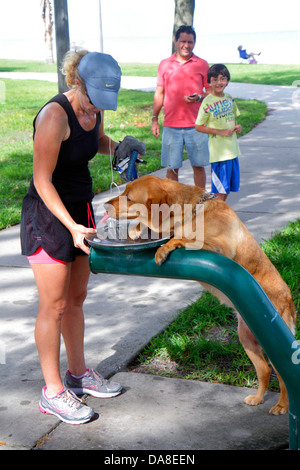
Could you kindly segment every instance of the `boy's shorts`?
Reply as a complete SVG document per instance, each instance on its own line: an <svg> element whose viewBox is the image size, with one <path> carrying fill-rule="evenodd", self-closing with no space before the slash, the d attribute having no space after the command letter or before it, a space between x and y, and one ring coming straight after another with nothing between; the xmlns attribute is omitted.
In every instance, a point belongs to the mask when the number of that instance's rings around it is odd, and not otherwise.
<svg viewBox="0 0 300 470"><path fill-rule="evenodd" d="M162 166L172 169L177 169L182 167L183 153L184 145L186 148L191 165L197 167L205 166L209 164L208 137L207 135L196 131L194 127L183 128L167 127L163 127L162 140L161 162Z"/></svg>
<svg viewBox="0 0 300 470"><path fill-rule="evenodd" d="M240 184L240 180L239 161L237 156L235 159L228 160L219 162L211 163L211 190L213 193L228 194L232 191L233 192L239 191Z"/></svg>

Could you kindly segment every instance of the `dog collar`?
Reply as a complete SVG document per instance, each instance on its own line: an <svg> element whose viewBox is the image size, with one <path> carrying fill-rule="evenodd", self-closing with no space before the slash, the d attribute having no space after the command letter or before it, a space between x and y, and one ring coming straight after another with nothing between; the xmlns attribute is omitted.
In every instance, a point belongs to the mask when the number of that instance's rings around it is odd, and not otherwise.
<svg viewBox="0 0 300 470"><path fill-rule="evenodd" d="M192 213L198 210L200 205L204 204L206 201L218 197L215 194L211 193L206 193L202 195L200 200L196 203L192 211Z"/></svg>
<svg viewBox="0 0 300 470"><path fill-rule="evenodd" d="M205 193L207 194L203 194L200 200L197 204L202 204L208 200L211 199L218 197L215 194L211 193Z"/></svg>

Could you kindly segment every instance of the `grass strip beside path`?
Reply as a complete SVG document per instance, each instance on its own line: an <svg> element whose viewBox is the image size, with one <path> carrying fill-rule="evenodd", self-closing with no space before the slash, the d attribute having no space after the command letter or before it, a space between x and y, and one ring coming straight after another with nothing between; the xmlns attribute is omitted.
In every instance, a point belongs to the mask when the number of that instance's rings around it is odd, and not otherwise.
<svg viewBox="0 0 300 470"><path fill-rule="evenodd" d="M299 80L300 74L300 65L276 64L250 64L228 63L226 64L231 74L231 81L235 82L248 83L283 86L292 86L294 81ZM0 72L33 72L56 73L57 69L56 64L48 65L41 61L16 60L8 59L0 59ZM120 63L123 76L144 76L156 77L157 73L158 64L148 63Z"/></svg>

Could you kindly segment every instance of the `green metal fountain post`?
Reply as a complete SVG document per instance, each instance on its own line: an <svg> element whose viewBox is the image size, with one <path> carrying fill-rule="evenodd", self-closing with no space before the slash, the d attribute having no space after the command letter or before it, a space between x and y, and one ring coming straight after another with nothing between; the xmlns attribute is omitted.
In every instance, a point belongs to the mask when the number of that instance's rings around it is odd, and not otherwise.
<svg viewBox="0 0 300 470"><path fill-rule="evenodd" d="M258 283L243 267L231 260L221 255L203 250L176 249L161 266L157 266L154 259L156 248L134 250L131 246L127 249L120 249L104 250L100 248L91 248L89 258L90 268L93 273L103 273L144 276L192 280L205 282L217 288L225 294L235 306L257 339L284 381L288 391L289 399L289 422L290 450L300 450L300 346Z"/></svg>

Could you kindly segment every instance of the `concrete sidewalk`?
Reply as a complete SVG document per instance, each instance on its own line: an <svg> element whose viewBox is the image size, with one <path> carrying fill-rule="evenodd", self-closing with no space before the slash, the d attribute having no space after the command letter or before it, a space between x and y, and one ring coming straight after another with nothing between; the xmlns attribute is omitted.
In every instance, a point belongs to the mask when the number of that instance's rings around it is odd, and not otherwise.
<svg viewBox="0 0 300 470"><path fill-rule="evenodd" d="M269 416L268 411L276 401L277 394L268 392L263 405L256 407L243 406L243 398L251 392L247 389L176 379L170 379L126 372L126 367L149 340L167 326L178 311L200 296L201 290L196 282L175 280L107 275L91 275L88 298L85 305L86 325L86 357L89 367L96 368L105 376L112 376L124 386L124 393L115 399L99 400L89 397L87 402L99 414L93 422L82 426L69 426L58 421L55 417L41 414L37 407L43 382L33 335L38 299L32 272L24 258L20 255L19 225L0 232L0 298L1 302L0 331L0 385L2 401L0 408L0 440L7 445L0 445L0 450L35 448L38 441L40 450L61 449L99 449L108 451L125 450L178 450L186 452L202 449L272 449L287 445L289 439L288 416ZM270 110L268 118L250 133L239 140L242 152L240 160L241 172L241 191L227 199L259 243L290 221L300 216L299 165L300 136L299 127L300 109L293 106L292 98L295 88L236 84L229 84L229 91L236 97L257 99L266 101ZM102 204L111 196L109 192L96 196L95 201L97 219L103 211ZM180 181L192 184L192 173L189 163L185 162L180 175ZM151 89L152 81L140 83L128 81L128 88ZM63 375L67 365L65 351L62 347L61 371ZM164 178L166 171L160 170L156 174ZM211 188L209 175L207 189Z"/></svg>

